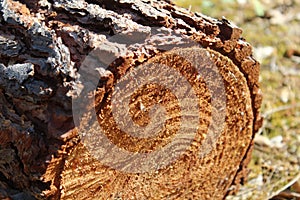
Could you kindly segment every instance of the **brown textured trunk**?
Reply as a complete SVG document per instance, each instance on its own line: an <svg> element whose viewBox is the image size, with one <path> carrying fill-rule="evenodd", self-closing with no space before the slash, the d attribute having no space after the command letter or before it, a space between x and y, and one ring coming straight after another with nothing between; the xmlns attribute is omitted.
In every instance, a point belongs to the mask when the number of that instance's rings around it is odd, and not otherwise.
<svg viewBox="0 0 300 200"><path fill-rule="evenodd" d="M238 189L239 184L247 178L247 166L253 145L253 136L262 124L259 114L261 96L257 78L259 77L259 64L253 59L251 46L241 38L242 31L225 19L217 20L198 13L193 13L178 7L166 0L140 1L116 0L0 0L0 197L4 199L224 199L227 194ZM128 102L126 113L112 106L113 93L119 90L115 89L117 83L121 83L121 90L128 91L129 85L133 85L136 90L133 93L126 93L116 97L119 103ZM125 122L125 128L120 128L118 121L131 118L135 124L136 130L148 128L148 133L156 132L158 126L158 133L156 135L143 135L143 131L136 132L143 137L127 133L132 127ZM134 84L122 85L130 80L137 82L141 76L154 76L157 80L155 83L141 81L144 83L135 85ZM163 153L156 157L146 157L165 148ZM156 104L165 109L151 109ZM174 139L183 126L179 139ZM104 148L109 144L114 144L109 150ZM117 149L125 153L112 153ZM121 119L114 119L116 112ZM141 75L133 69L141 69ZM90 89L89 83L97 87ZM196 113L190 110L196 106ZM168 88L168 85L175 85L174 88ZM93 120L93 111L97 120ZM165 68L154 68L163 65ZM191 138L191 132L195 131ZM186 110L182 106L187 106Z"/></svg>

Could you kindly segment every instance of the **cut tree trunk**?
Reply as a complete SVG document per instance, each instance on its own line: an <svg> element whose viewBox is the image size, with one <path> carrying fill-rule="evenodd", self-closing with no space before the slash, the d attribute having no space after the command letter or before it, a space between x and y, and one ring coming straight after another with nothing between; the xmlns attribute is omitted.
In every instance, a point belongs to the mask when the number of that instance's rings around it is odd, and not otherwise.
<svg viewBox="0 0 300 200"><path fill-rule="evenodd" d="M0 139L0 199L182 199L224 199L228 193L235 192L247 177L247 168L251 155L254 134L262 126L259 111L261 103L261 96L258 83L259 75L259 64L252 56L252 48L241 36L243 31L225 19L218 20L180 8L168 1L152 0L147 1L117 0L48 0L0 0ZM158 74L155 78L162 78L154 83L138 84L135 92L127 94L127 86L121 89L124 94L116 97L119 102L129 102L126 113L121 112L112 101L117 82L121 85L130 79L137 82L141 76L149 76L154 73ZM132 118L136 125L132 126L125 123L129 131L133 127L146 128L155 117L153 129L161 128L156 135L146 138L128 134L126 128L121 129L114 118L116 113L120 112L121 118ZM170 89L163 85L168 81L180 84L181 76L190 85L197 98L195 102L188 102L187 107L198 107L196 114L182 108L181 99L191 94L184 84ZM114 149L104 151L101 155L108 159L103 159L97 155L106 145L107 140L129 154L113 154ZM162 106L168 119L161 122L161 114L150 108L155 104ZM134 159L141 155L151 155L167 146L161 157ZM96 77L97 85L81 102L81 96ZM183 126L182 138L169 147L168 143L172 142ZM92 111L97 113L97 124L90 123ZM158 62L172 71L157 70ZM106 141L99 135L99 126L104 131ZM219 74L223 81L214 80L217 76L210 74ZM198 59L202 59L198 67L193 62ZM208 70L201 73L197 71L199 67ZM195 134L190 142L190 133L196 130ZM172 93L172 89L178 91L179 97ZM145 74L140 74L133 69L139 69ZM196 123L191 123L197 114ZM136 131L143 136L144 131ZM171 157L179 152L178 157ZM95 142L101 145L93 146Z"/></svg>

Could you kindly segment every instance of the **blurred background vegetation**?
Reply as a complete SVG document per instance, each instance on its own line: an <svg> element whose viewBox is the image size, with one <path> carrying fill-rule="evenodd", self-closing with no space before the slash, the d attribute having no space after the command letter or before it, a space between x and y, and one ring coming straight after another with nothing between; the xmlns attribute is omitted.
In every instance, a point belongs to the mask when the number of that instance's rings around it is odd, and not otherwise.
<svg viewBox="0 0 300 200"><path fill-rule="evenodd" d="M200 12L209 16L220 19L224 16L229 20L243 29L243 36L253 47L253 52L255 57L261 64L261 73L260 80L264 98L261 112L265 119L262 128L256 136L255 141L255 148L249 168L250 168L249 180L241 189L237 195L226 198L239 200L246 199L260 200L269 199L291 199L300 200L300 115L300 0L191 0L175 0L176 4L196 12Z"/></svg>

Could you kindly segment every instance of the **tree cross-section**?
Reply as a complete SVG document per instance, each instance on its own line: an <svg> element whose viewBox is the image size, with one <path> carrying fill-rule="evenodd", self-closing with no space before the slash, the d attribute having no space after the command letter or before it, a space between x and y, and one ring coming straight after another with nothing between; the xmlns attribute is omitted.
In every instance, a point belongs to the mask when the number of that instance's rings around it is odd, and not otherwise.
<svg viewBox="0 0 300 200"><path fill-rule="evenodd" d="M0 183L0 199L9 199L224 199L228 193L235 192L247 177L247 168L251 155L254 135L260 127L262 120L259 113L261 102L261 95L259 87L259 64L252 56L252 48L241 36L242 30L225 19L217 20L198 13L194 13L181 8L166 0L0 0ZM113 154L114 149L98 156L94 154L104 148L107 144L113 144L129 154ZM125 132L135 128L159 131L154 135L142 135L143 131L137 131L133 134ZM95 78L95 89L86 93L86 101L80 101L80 91L84 93ZM168 149L160 156L154 156L147 160L136 155L151 155L163 148ZM135 88L132 94L125 93L131 89L123 85L130 80ZM155 82L144 82L143 76L151 76ZM92 111L96 115L96 123L90 123ZM114 99L114 95L120 88L123 93ZM126 112L121 111L123 103L128 107ZM105 137L98 137L100 127ZM128 120L121 129L123 118ZM101 158L114 155L112 160ZM103 144L90 148L89 144ZM80 115L81 110L86 110L85 115ZM196 130L192 138L189 136ZM218 137L210 137L211 133Z"/></svg>

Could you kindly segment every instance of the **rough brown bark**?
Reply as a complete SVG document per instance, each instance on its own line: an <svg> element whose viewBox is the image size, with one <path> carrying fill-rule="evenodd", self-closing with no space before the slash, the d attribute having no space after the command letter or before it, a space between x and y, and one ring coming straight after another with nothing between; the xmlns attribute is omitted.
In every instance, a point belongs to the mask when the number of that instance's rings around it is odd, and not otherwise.
<svg viewBox="0 0 300 200"><path fill-rule="evenodd" d="M142 1L120 0L116 1L98 0L80 0L76 1L62 0L22 0L18 1L0 0L0 139L0 197L10 199L61 199L223 199L227 193L237 190L240 183L245 181L255 133L261 126L259 111L261 103L261 96L258 83L259 71L259 64L253 59L251 46L241 37L242 31L225 19L218 20L180 8L167 1L152 0ZM138 47L127 46L128 50L126 54L118 56L105 72L101 73L96 94L96 107L99 123L105 129L108 136L114 143L131 152L152 152L158 144L165 145L178 128L176 124L180 118L176 115L179 103L167 104L176 100L168 90L161 90L154 85L148 85L136 93L135 99L141 98L146 107L160 101L148 95L164 98L162 104L173 118L167 122L168 127L174 127L167 136L162 131L159 137L150 141L137 140L122 135L122 131L116 130L109 105L114 84L130 70L144 63L157 62L172 66L191 82L201 102L199 114L207 114L199 122L199 130L208 130L211 98L203 80L198 80L191 66L185 60L165 52L169 46L183 47L185 39L191 40L203 47L219 70L224 82L226 93L226 125L212 151L202 158L196 157L204 137L199 131L196 136L192 146L171 165L150 173L127 173L105 166L91 155L83 145L73 122L72 99L78 70L88 54L100 44L107 42L112 45L108 48L100 47L103 52L114 56L111 49L120 47L110 39L125 32L137 33L130 36L125 35L127 41L138 43ZM133 100L130 105L135 121L141 125L149 120L138 108L138 101ZM151 32L149 41L144 39L143 35L148 27L165 27L162 31ZM193 55L194 47L187 47L188 51ZM176 30L176 34L163 34ZM93 134L93 125L89 129Z"/></svg>

